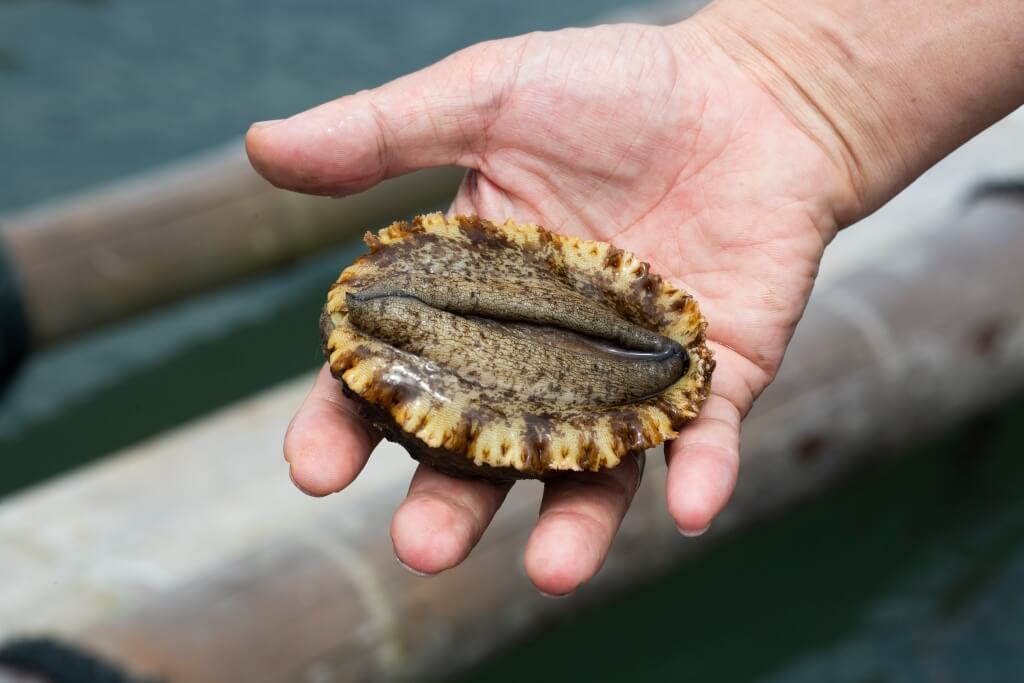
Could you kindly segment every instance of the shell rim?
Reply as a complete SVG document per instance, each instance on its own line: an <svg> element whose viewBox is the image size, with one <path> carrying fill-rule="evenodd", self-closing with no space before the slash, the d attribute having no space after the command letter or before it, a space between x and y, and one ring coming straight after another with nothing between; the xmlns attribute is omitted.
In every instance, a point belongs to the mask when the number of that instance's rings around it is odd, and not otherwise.
<svg viewBox="0 0 1024 683"><path fill-rule="evenodd" d="M511 468L535 477L558 471L594 471L618 465L627 456L644 451L676 437L684 424L696 417L709 394L715 361L704 337L707 323L693 297L650 272L649 265L630 253L606 243L553 233L535 224L510 221L498 224L475 216L446 217L438 212L417 217L410 222L398 221L364 238L373 253L423 233L449 239L468 240L467 229L481 229L549 260L553 258L594 278L606 277L609 294L625 296L641 281L649 298L662 309L666 322L656 331L680 343L691 357L688 370L680 379L657 396L630 404L618 412L630 414L625 426L622 419L602 419L603 412L583 426L556 420L546 438L545 452L538 455L526 416L512 416L475 425L465 406L432 404L428 398L409 403L381 401L384 369L378 358L357 351L369 342L384 343L362 335L347 320L344 294L355 289L346 283L367 271L369 254L362 256L344 270L331 288L321 318L322 345L333 375L344 383L348 390L387 412L401 430L429 448L441 448L482 468Z"/></svg>

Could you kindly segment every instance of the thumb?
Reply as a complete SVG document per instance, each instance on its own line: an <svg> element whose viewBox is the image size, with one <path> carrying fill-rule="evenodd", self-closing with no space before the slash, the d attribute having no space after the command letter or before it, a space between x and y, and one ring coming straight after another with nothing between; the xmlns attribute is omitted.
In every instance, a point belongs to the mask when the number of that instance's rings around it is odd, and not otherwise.
<svg viewBox="0 0 1024 683"><path fill-rule="evenodd" d="M510 40L472 46L424 69L371 90L367 90L337 99L283 120L253 124L246 136L246 150L255 169L273 184L286 189L315 194L342 195L363 191L384 179L426 167L448 165L475 167L489 125L496 117L507 78L501 78L501 70L511 75L513 61L507 58Z"/></svg>

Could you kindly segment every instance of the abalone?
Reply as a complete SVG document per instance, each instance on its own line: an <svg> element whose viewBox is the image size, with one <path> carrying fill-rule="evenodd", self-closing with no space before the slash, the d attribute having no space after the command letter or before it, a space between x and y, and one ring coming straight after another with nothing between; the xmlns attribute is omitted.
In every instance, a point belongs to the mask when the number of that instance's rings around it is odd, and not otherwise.
<svg viewBox="0 0 1024 683"><path fill-rule="evenodd" d="M369 420L386 437L405 446L412 456L450 474L498 479L539 478L565 471L594 471L607 468L677 435L682 426L697 415L709 392L714 361L705 341L706 324L693 297L666 282L635 256L608 244L555 234L533 224L495 223L478 217L432 214L392 225L364 238L371 250L344 270L331 288L320 321L323 350L332 371Z"/></svg>

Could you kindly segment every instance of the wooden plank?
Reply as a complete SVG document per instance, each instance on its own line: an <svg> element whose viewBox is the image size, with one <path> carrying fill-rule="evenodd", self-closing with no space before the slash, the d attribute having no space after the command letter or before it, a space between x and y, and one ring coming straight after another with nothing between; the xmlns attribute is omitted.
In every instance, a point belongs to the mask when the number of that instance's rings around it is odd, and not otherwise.
<svg viewBox="0 0 1024 683"><path fill-rule="evenodd" d="M251 169L239 142L224 150L60 202L18 214L0 217L0 244L17 275L28 316L33 345L42 346L140 312L303 257L404 216L414 214L448 201L457 187L462 171L454 168L438 168L387 181L360 195L339 199L301 195L274 188Z"/></svg>
<svg viewBox="0 0 1024 683"><path fill-rule="evenodd" d="M1024 249L1024 202L1019 195L991 195L960 217L886 253L896 258L873 257L815 294L780 376L745 423L744 465L736 497L706 539L682 539L664 510L664 467L659 453L649 454L647 475L603 571L592 584L565 601L549 601L536 594L521 569L521 552L538 504L538 485L517 485L477 550L463 566L430 580L410 576L394 560L387 531L391 512L404 493L413 462L391 445L380 446L363 476L345 493L320 500L304 498L288 484L278 445L289 417L311 378L302 378L43 488L27 492L0 506L0 637L37 632L57 633L146 673L177 681L315 681L437 677L486 655L510 639L543 627L546 619L595 600L679 561L729 530L766 516L808 495L820 494L852 468L903 444L950 427L1024 387L1024 271L1018 265Z"/></svg>

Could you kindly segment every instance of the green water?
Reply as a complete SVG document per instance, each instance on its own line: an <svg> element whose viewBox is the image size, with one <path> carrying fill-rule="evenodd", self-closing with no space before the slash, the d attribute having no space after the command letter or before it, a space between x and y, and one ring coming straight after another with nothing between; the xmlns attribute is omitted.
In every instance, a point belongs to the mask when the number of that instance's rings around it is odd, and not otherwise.
<svg viewBox="0 0 1024 683"><path fill-rule="evenodd" d="M426 65L474 42L532 31L589 23L623 7L658 4L652 0L432 0L377 0L371 3L334 0L0 0L0 197L0 211L61 195L181 158L241 135L252 121L281 117L361 88L372 86Z"/></svg>
<svg viewBox="0 0 1024 683"><path fill-rule="evenodd" d="M543 681L708 681L792 683L1011 682L1024 680L1024 495L1024 402L1022 398L955 434L915 450L893 466L859 474L835 492L717 545L707 554L652 583L545 629L460 679L460 683Z"/></svg>

